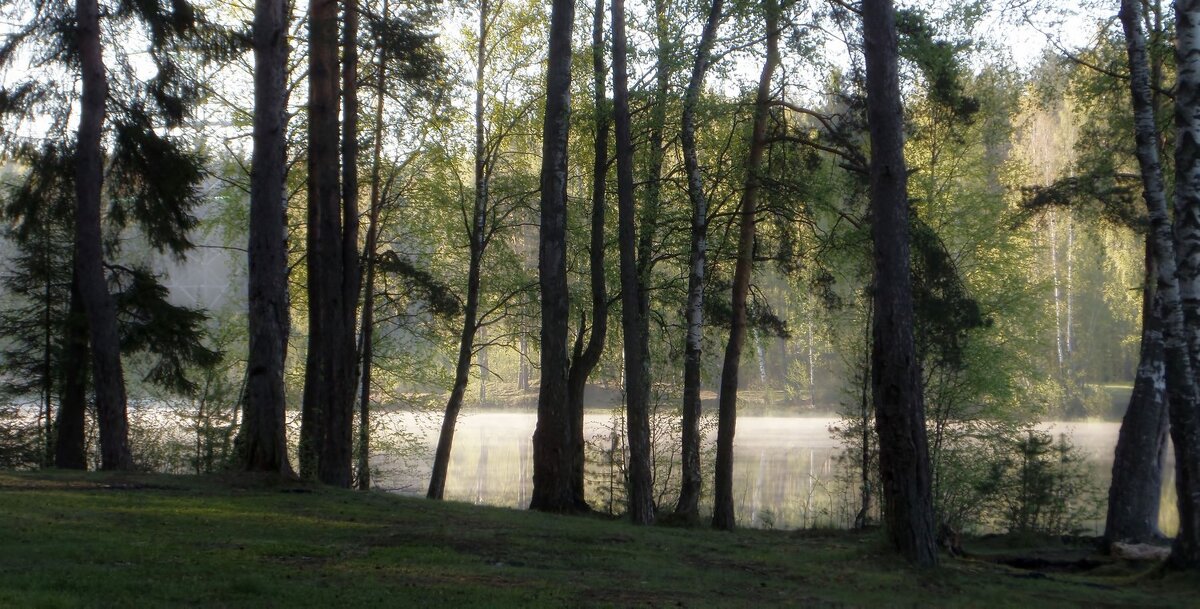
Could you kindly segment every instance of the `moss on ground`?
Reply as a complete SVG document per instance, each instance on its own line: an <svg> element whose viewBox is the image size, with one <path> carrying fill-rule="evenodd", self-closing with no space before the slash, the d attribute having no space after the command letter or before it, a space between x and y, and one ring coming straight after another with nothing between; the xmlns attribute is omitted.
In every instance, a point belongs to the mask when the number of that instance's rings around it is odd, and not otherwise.
<svg viewBox="0 0 1200 609"><path fill-rule="evenodd" d="M312 487L251 476L200 477L42 472L0 474L0 607L627 607L1197 607L1200 579L1188 574L1163 574L1154 567L1113 563L1082 573L1022 570L995 563L984 553L973 559L945 558L939 570L917 571L887 553L879 533L748 531L730 533L667 527L637 528L625 523L585 517L563 517L514 510Z"/></svg>

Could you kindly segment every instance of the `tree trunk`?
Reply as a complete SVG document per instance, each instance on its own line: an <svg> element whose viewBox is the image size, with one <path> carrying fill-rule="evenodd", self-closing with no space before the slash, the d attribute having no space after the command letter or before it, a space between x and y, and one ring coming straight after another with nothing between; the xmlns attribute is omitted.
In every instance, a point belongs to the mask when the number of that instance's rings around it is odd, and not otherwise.
<svg viewBox="0 0 1200 609"><path fill-rule="evenodd" d="M427 498L439 500L443 498L455 428L469 379L474 347L475 334L478 329L478 312L482 257L484 252L484 237L488 197L487 162L484 115L485 77L489 24L489 1L483 0L480 5L475 92L475 132L474 169L475 191L472 220L469 236L469 261L466 303L453 387L447 403L435 456Z"/></svg>
<svg viewBox="0 0 1200 609"><path fill-rule="evenodd" d="M362 258L366 265L366 278L363 286L361 327L359 343L360 363L359 431L358 444L357 487L361 490L369 490L371 482L370 461L370 404L373 362L373 336L376 262L379 218L382 210L382 159L384 94L386 82L385 65L385 53L380 43L377 64L373 135L373 153L370 183L370 205L367 234ZM384 0L381 15L386 18L389 13L389 0Z"/></svg>
<svg viewBox="0 0 1200 609"><path fill-rule="evenodd" d="M591 233L589 256L593 323L585 348L580 346L572 360L568 378L568 399L571 418L573 459L572 464L572 486L577 508L587 510L584 484L585 478L584 398L588 377L600 361L607 333L608 309L605 263L605 211L607 184L609 125L609 107L605 88L607 69L604 60L604 0L595 0L592 40L594 102L593 122L595 127L592 188Z"/></svg>
<svg viewBox="0 0 1200 609"><path fill-rule="evenodd" d="M248 252L249 266L248 312L249 344L243 422L238 439L238 455L243 469L251 471L272 471L290 475L292 471L287 455L284 368L288 340L287 263L285 195L286 163L286 82L288 47L288 3L284 0L256 0L253 33L255 57L255 103L253 133L254 147L251 168L251 203Z"/></svg>
<svg viewBox="0 0 1200 609"><path fill-rule="evenodd" d="M1200 491L1196 477L1200 470L1200 438L1197 433L1197 395L1183 306L1181 301L1174 241L1166 204L1165 188L1157 149L1154 110L1152 106L1144 36L1140 28L1139 5L1135 0L1122 0L1120 16L1125 31L1130 70L1130 86L1134 116L1136 148L1149 218L1158 283L1158 294L1161 299L1169 417L1176 458L1176 481L1180 527L1169 561L1176 567L1200 567ZM1190 86L1189 72L1193 78L1199 76L1200 67L1180 59L1176 103L1194 109L1200 89ZM1197 11L1191 2L1185 6L1177 5L1179 49L1195 49L1197 42L1193 22ZM1176 185L1177 197L1185 195L1187 179ZM1182 144L1187 138L1182 131L1177 137L1177 146L1196 144ZM1176 155L1177 172L1191 173L1178 165L1181 159ZM1181 232L1187 224L1187 220L1181 219ZM1177 105L1177 128L1181 112ZM1186 58L1199 55L1193 51Z"/></svg>
<svg viewBox="0 0 1200 609"><path fill-rule="evenodd" d="M333 0L310 0L308 204L307 250L309 325L301 436L301 475L335 486L350 487L352 480L352 430L355 346L354 318L357 295L357 211L352 198L343 205L339 179L339 122L337 2ZM357 104L351 100L352 116L357 115Z"/></svg>
<svg viewBox="0 0 1200 609"><path fill-rule="evenodd" d="M1171 431L1176 453L1176 480L1180 520L1180 530L1172 551L1171 562L1176 567L1200 568L1200 408L1194 374L1200 363L1200 113L1196 112L1200 104L1200 3L1196 0L1176 1L1176 53L1177 79L1175 103L1175 208L1176 220L1175 237L1178 244L1178 273L1183 324L1181 340L1189 355L1190 369L1187 373L1187 388L1180 391L1181 400L1171 399L1170 412ZM1171 361L1172 326L1167 318L1168 386L1173 384Z"/></svg>
<svg viewBox="0 0 1200 609"><path fill-rule="evenodd" d="M875 408L886 525L891 543L910 561L923 567L937 564L929 460L920 369L914 346L909 241L909 203L907 193L907 172L903 151L903 120L898 71L898 56L892 0L864 0L862 7L868 119L871 153L870 173L871 227L874 249L875 283L873 312L872 393Z"/></svg>
<svg viewBox="0 0 1200 609"><path fill-rule="evenodd" d="M126 395L120 352L115 303L107 288L102 242L101 205L103 158L101 144L108 88L100 36L99 9L97 0L76 0L77 40L81 71L82 93L77 141L75 186L77 199L75 230L75 267L82 304L87 317L93 360L92 372L100 434L102 470L132 470L133 462L129 446Z"/></svg>
<svg viewBox="0 0 1200 609"><path fill-rule="evenodd" d="M1166 376L1160 307L1154 285L1156 269L1153 264L1152 243L1146 242L1146 276L1143 288L1142 333L1139 364L1129 405L1122 422L1115 450L1104 537L1105 546L1115 542L1144 543L1161 537L1158 525L1164 451L1167 431Z"/></svg>
<svg viewBox="0 0 1200 609"><path fill-rule="evenodd" d="M86 438L87 377L89 352L87 319L84 311L76 275L73 274L69 307L66 323L63 352L60 359L62 379L60 386L59 408L55 423L55 466L62 469L78 469L83 470L87 469Z"/></svg>
<svg viewBox="0 0 1200 609"><path fill-rule="evenodd" d="M756 224L757 200L760 183L759 175L766 146L766 134L770 113L771 82L775 69L779 62L778 44L780 35L778 2L771 0L763 6L766 13L767 53L756 95L753 125L745 171L745 183L740 202L740 229L731 298L732 315L730 333L725 352L720 384L714 504L712 527L723 530L732 530L736 524L733 494L733 444L735 432L740 360L747 332L746 308L752 271Z"/></svg>
<svg viewBox="0 0 1200 609"><path fill-rule="evenodd" d="M617 166L618 222L623 336L625 363L626 424L629 450L628 477L628 510L634 524L652 524L654 520L653 483L650 461L648 360L643 349L645 328L642 319L642 289L635 248L636 242L633 167L633 150L630 123L624 0L612 0L613 27L614 115Z"/></svg>
<svg viewBox="0 0 1200 609"><path fill-rule="evenodd" d="M552 0L549 35L546 96L540 188L539 278L541 293L541 379L539 391L537 423L533 438L534 480L530 508L541 511L568 512L575 510L571 471L573 454L570 417L567 406L569 296L567 287L565 246L568 136L569 132L571 48L574 13L574 0Z"/></svg>
<svg viewBox="0 0 1200 609"><path fill-rule="evenodd" d="M685 310L686 334L684 356L684 375L681 444L682 466L680 496L674 513L686 522L693 523L699 519L699 501L702 489L702 477L700 461L701 373L703 329L703 305L707 244L707 200L697 153L695 113L703 87L705 76L712 60L711 55L722 16L723 0L712 0L702 33L683 102L681 136L688 192L692 210L687 302Z"/></svg>

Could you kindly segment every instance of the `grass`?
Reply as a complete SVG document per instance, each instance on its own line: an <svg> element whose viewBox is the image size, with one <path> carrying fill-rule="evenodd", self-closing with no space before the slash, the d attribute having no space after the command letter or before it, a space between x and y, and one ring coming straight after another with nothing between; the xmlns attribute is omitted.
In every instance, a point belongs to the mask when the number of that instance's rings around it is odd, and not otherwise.
<svg viewBox="0 0 1200 609"><path fill-rule="evenodd" d="M640 528L595 518L554 516L513 510L302 486L253 477L185 477L57 472L0 473L0 607L556 607L1171 607L1196 606L1200 583L1187 574L1162 575L1152 567L1110 563L1088 575L1021 571L984 559L944 559L940 569L917 571L888 554L878 533L749 531L730 533L667 527Z"/></svg>

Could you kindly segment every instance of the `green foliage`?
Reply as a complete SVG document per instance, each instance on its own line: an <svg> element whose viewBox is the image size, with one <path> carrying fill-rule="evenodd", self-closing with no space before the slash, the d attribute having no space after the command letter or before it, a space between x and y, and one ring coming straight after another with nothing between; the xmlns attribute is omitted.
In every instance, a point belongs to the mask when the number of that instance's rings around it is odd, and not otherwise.
<svg viewBox="0 0 1200 609"><path fill-rule="evenodd" d="M1102 499L1099 491L1091 482L1084 455L1062 434L1056 439L1047 432L1030 429L1017 437L1008 439L999 459L991 462L989 474L978 483L978 490L995 511L992 516L998 524L1011 532L1030 532L1054 534L1078 534L1083 521L1099 517Z"/></svg>

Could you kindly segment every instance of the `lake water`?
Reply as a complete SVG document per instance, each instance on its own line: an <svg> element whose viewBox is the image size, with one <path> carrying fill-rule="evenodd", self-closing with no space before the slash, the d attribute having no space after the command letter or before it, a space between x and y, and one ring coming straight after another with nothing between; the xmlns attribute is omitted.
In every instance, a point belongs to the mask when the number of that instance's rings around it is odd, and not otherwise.
<svg viewBox="0 0 1200 609"><path fill-rule="evenodd" d="M818 526L847 527L852 523L859 504L855 470L841 459L842 449L829 430L838 420L830 418L774 417L738 417L735 445L735 506L740 526L799 528ZM446 488L446 499L517 508L527 507L532 485L531 441L536 419L534 413L478 413L459 419ZM588 500L595 509L620 511L620 505L612 505L611 493L620 483L619 465L610 459L611 454L621 455L621 446L614 446L613 425L620 424L606 411L587 414L584 425L591 445L588 455ZM1100 494L1106 494L1119 423L1093 422L1059 422L1040 426L1055 435L1066 434L1086 455L1093 481ZM422 429L427 452L404 460L379 456L373 463L381 470L374 480L379 486L402 493L423 494L428 481L437 426L413 420L399 426L409 430ZM656 471L660 481L666 480L658 500L660 507L673 508L679 467L665 455L659 456ZM1173 533L1177 525L1172 480L1165 481L1161 523L1165 532ZM1084 524L1094 535L1102 531L1103 521L1089 521ZM702 465L711 471L711 453Z"/></svg>

